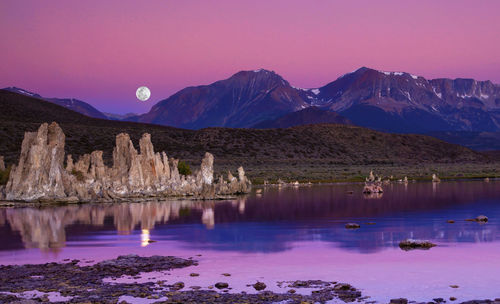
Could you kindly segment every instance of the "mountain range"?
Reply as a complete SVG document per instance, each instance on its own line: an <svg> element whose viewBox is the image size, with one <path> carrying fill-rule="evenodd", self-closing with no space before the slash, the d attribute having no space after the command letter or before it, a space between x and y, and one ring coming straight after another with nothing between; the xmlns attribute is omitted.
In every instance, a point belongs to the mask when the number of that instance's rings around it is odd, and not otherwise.
<svg viewBox="0 0 500 304"><path fill-rule="evenodd" d="M192 129L218 126L247 128L256 126L265 121L280 119L285 115L313 106L326 111L334 111L357 125L384 131L403 133L423 133L435 131L500 131L500 86L487 81L478 81L471 79L434 79L430 80L404 72L385 72L363 67L351 73L346 74L320 88L306 89L292 87L290 83L274 72L266 70L245 71L239 72L227 79L207 85L186 88L157 103L148 113L130 118L135 121L159 124Z"/></svg>
<svg viewBox="0 0 500 304"><path fill-rule="evenodd" d="M363 67L353 72L348 73L321 87L305 89L295 87L275 72L263 69L238 72L227 79L218 81L211 84L185 88L154 105L149 112L139 115L128 114L123 116L102 113L87 103L74 99L44 98L37 94L13 87L6 90L46 100L63 106L91 117L156 124L188 129L199 129L211 127L260 128L285 128L298 125L322 123L348 123L387 132L428 134L454 142L464 143L463 134L467 134L466 138L474 137L476 147L484 132L495 134L500 131L500 86L488 81L479 81L472 79L428 79L403 72L386 72Z"/></svg>
<svg viewBox="0 0 500 304"><path fill-rule="evenodd" d="M401 165L431 163L486 163L497 159L484 154L428 136L411 134L407 135L384 133L361 127L344 124L319 124L293 127L285 129L206 128L199 130L182 129L152 124L92 118L51 102L35 97L4 90L0 90L0 155L5 157L6 162L11 164L17 161L25 132L37 130L41 123L56 121L63 129L66 136L65 150L76 160L80 155L101 149L105 161L111 161L116 135L123 132L129 133L136 146L143 133L150 133L155 147L160 151L165 151L168 155L195 163L199 161L206 151L210 152L223 164L230 166L245 164L245 168L249 174L254 174L253 170L258 167L260 171L273 172L268 166L283 170L282 166L289 166L301 174L305 173L297 168L315 168L330 175L332 167L339 164L363 166L369 164Z"/></svg>

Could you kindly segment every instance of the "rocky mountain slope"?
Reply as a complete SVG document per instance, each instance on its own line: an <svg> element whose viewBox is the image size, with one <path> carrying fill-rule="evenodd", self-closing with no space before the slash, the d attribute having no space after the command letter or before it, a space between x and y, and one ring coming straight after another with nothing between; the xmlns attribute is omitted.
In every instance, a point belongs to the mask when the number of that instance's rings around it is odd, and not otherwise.
<svg viewBox="0 0 500 304"><path fill-rule="evenodd" d="M251 128L263 129L274 128L286 128L303 125L322 124L326 123L333 124L352 124L348 119L342 116L335 112L313 106L301 110L287 114L274 120L270 120L259 123Z"/></svg>
<svg viewBox="0 0 500 304"><path fill-rule="evenodd" d="M432 131L500 131L500 86L493 84L489 81L478 81L471 79L438 79L430 80L406 73L394 72L384 72L362 67L355 72L344 75L335 81L317 89L316 102L330 109L340 113L358 125L386 131L399 132L411 132L422 133Z"/></svg>
<svg viewBox="0 0 500 304"><path fill-rule="evenodd" d="M186 88L159 102L146 114L138 116L135 121L159 124L191 129L222 126L227 127L249 127L265 120L274 119L283 115L308 107L310 103L307 98L306 92L292 87L289 83L276 73L265 70L257 70L253 71L242 71L225 80L218 81L213 84Z"/></svg>
<svg viewBox="0 0 500 304"><path fill-rule="evenodd" d="M186 88L158 103L146 114L135 117L131 120L192 129L221 126L226 127L252 127L269 120L274 120L284 115L313 106L337 112L357 125L368 127L378 130L403 133L424 133L432 131L500 131L500 86L487 81L478 81L471 79L436 79L430 80L403 72L385 72L363 67L319 88L309 89L295 88L277 74L268 70L242 71L225 80L219 81L209 85Z"/></svg>
<svg viewBox="0 0 500 304"><path fill-rule="evenodd" d="M28 96L37 98L45 100L56 104L64 107L71 110L93 118L108 119L109 117L98 110L89 104L83 101L72 98L47 98L43 97L38 94L22 89L15 87L9 87L2 90L4 90L21 94Z"/></svg>

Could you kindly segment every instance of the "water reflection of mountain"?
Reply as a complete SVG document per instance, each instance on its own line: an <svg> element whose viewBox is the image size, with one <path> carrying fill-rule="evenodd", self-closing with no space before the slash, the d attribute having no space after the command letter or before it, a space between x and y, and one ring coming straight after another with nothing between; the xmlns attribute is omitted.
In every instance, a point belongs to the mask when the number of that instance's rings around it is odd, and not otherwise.
<svg viewBox="0 0 500 304"><path fill-rule="evenodd" d="M0 229L10 226L11 235L0 233L1 238L12 238L12 231L19 233L25 248L58 248L65 245L66 236L85 234L87 239L96 236L88 230L116 230L120 234L128 234L137 229L153 233L156 240L166 239L177 240L192 248L262 252L288 250L294 242L321 240L343 248L365 252L375 251L387 246L396 246L401 239L409 237L431 239L444 242L494 242L500 234L500 223L494 219L500 217L500 182L459 182L434 185L430 183L417 183L406 186L397 184L386 187L384 195L377 199L367 199L360 194L361 185L318 186L307 188L266 189L261 197L253 196L234 201L219 202L213 201L186 201L152 202L132 204L110 204L78 205L39 209L30 208L0 209ZM359 222L376 221L377 225L365 226L356 231L344 230L346 220ZM461 221L466 218L474 217L480 214L487 215L494 220L485 225ZM446 224L447 219L457 219L457 224ZM354 189L354 194L347 193Z"/></svg>

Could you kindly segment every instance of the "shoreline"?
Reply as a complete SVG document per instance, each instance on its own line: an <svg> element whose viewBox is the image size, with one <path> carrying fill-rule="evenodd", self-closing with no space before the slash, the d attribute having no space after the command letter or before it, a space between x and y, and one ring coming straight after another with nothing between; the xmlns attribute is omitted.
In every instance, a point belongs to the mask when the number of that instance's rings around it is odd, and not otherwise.
<svg viewBox="0 0 500 304"><path fill-rule="evenodd" d="M220 196L215 198L203 198L192 196L148 197L135 197L118 199L113 201L63 201L50 200L28 201L16 201L0 200L0 208L18 208L29 207L36 208L50 206L64 206L73 205L96 204L108 204L135 203L157 201L208 201L222 201L233 200L243 198L249 195L249 193L237 195ZM270 187L302 187L315 186L334 185L349 184L358 185L364 183L364 180L334 180L330 181L316 181L300 182L297 184L290 182L263 184L254 184L254 188L250 193L255 193L260 194L255 190ZM493 182L499 181L500 177L480 177L475 178L467 177L440 177L441 182ZM432 179L415 179L409 178L409 183L432 183ZM383 186L393 184L405 184L404 182L395 180ZM485 181L485 178L490 180Z"/></svg>
<svg viewBox="0 0 500 304"><path fill-rule="evenodd" d="M250 303L273 303L286 301L288 303L323 303L334 300L345 302L370 303L378 303L350 284L334 281L312 280L300 280L277 282L278 286L287 290L281 293L268 290L266 284L248 280L248 291L231 292L232 286L223 279L208 286L189 286L183 281L167 281L169 273L163 273L177 269L194 267L193 272L199 264L193 257L183 258L172 256L154 256L144 257L136 255L127 255L95 263L85 263L79 260L66 260L62 263L29 264L0 266L0 303L25 300L23 303L56 302L75 303L98 301L104 303L128 303L149 301L147 303L233 303L237 302ZM389 300L394 304L419 303L442 303L456 299L433 298L431 302L417 302L402 297ZM493 300L474 300L455 303L498 303L499 299ZM154 274L153 281L137 282L143 275ZM126 283L125 277L129 277L137 281ZM189 276L198 276L203 274L192 272Z"/></svg>

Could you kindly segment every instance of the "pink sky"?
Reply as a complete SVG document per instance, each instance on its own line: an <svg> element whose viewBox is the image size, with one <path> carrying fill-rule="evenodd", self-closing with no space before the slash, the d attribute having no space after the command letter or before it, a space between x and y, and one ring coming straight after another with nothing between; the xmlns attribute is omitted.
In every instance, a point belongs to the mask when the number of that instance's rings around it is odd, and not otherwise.
<svg viewBox="0 0 500 304"><path fill-rule="evenodd" d="M441 77L487 79L500 84L500 1L493 0L475 1L449 0L391 1L294 1L290 0L238 1L231 0L219 1L164 1L70 1L6 0L0 2L0 87L15 86L36 92L47 97L70 97L83 99L102 111L119 113L147 111L156 102L187 86L206 84L228 77L240 70L263 68L274 70L297 87L318 87L334 80L339 76L363 66L392 71L405 71L431 78ZM141 85L149 86L153 97L146 103L137 102L134 91Z"/></svg>

